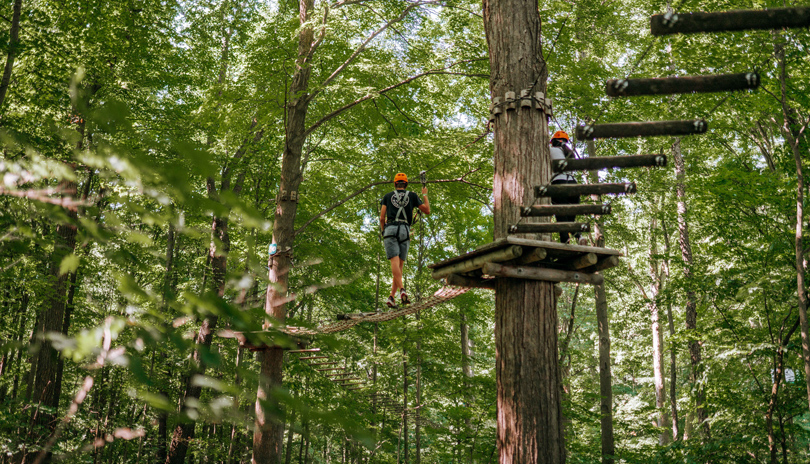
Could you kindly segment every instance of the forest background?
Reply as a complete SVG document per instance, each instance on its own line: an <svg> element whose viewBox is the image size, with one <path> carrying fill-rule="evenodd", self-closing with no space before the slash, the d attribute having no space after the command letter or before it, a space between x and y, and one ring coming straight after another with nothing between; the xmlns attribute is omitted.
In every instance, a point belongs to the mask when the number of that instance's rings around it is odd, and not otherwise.
<svg viewBox="0 0 810 464"><path fill-rule="evenodd" d="M416 225L405 283L417 299L440 288L425 266L492 241L492 162L486 42L479 1L188 0L13 0L0 5L4 68L0 89L0 203L0 462L33 462L44 448L63 462L250 462L259 369L258 356L219 331L261 332L268 281L268 247L284 216L293 246L279 250L290 262L287 325L316 326L340 314L379 311L390 281L377 224L379 201L396 172L428 171L432 213ZM620 267L604 272L610 320L616 458L622 462L807 462L810 457L810 418L798 318L797 270L803 273L806 252L800 239L798 269L795 245L799 175L810 153L806 131L810 109L810 35L806 29L651 38L648 17L667 10L665 1L539 1L554 116L551 126L571 133L584 121L607 122L707 118L709 133L693 137L574 142L580 155L601 156L663 152L671 157L668 168L634 171L639 194L613 200L613 214L601 220L607 246L624 252ZM407 409L394 411L340 385L289 353L284 358L283 384L266 401L272 418L284 424L284 462L494 462L495 450L494 296L479 289L419 315L316 339L311 345ZM593 288L564 284L558 307L568 461L600 462L600 432L598 339ZM747 72L759 71L763 86L755 92L609 100L603 93L606 79ZM679 12L792 6L779 1L684 1L672 6ZM270 330L255 342L289 344L293 341ZM600 179L625 181L618 172L605 172Z"/></svg>

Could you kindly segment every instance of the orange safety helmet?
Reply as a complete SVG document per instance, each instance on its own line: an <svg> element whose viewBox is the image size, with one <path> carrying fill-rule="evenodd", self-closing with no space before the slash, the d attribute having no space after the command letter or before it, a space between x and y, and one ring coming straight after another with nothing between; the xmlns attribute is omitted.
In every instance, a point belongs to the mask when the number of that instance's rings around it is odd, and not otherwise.
<svg viewBox="0 0 810 464"><path fill-rule="evenodd" d="M557 131L552 135L551 139L564 139L570 141L569 137L567 133L563 131Z"/></svg>
<svg viewBox="0 0 810 464"><path fill-rule="evenodd" d="M408 178L406 174L402 173L397 173L394 178L394 183L401 182L409 183L408 182Z"/></svg>

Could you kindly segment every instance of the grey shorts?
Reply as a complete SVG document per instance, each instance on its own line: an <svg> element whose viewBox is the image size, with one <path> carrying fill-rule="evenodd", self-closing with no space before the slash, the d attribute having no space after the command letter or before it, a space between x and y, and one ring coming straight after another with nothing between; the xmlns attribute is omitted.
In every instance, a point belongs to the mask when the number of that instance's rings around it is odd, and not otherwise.
<svg viewBox="0 0 810 464"><path fill-rule="evenodd" d="M409 242L409 225L386 225L383 236L383 242L387 258L389 260L396 256L399 256L401 260L405 261L407 257ZM399 232L397 236L397 231Z"/></svg>

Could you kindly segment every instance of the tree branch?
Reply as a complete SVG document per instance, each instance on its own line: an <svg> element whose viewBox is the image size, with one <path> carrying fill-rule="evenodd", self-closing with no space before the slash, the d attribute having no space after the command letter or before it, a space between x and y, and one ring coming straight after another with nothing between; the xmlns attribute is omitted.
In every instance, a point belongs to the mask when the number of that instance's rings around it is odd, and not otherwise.
<svg viewBox="0 0 810 464"><path fill-rule="evenodd" d="M304 136L308 136L323 124L347 110L357 105L375 97L395 89L411 82L419 78L430 75L449 74L456 74L445 70L462 63L483 60L477 59L464 60L453 63L443 68L439 68L423 72L407 78L395 84L393 84L375 93L371 93L353 101L334 111L324 116L307 129Z"/></svg>

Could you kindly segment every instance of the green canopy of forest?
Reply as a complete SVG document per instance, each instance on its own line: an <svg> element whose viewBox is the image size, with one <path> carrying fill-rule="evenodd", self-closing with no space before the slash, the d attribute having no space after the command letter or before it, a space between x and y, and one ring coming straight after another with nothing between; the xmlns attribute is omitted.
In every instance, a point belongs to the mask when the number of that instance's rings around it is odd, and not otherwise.
<svg viewBox="0 0 810 464"><path fill-rule="evenodd" d="M412 301L428 298L443 286L427 266L493 242L493 133L488 46L480 0L7 0L0 5L0 176L0 464L46 462L91 463L498 463L494 291L478 288L412 315L323 335L291 335L285 326L314 329L343 315L384 311L392 279L379 228L380 201L399 171L410 176L409 190L420 192L419 172L426 170L431 212L414 223L404 280ZM636 182L638 193L607 198L613 214L577 219L595 224L586 240L623 253L618 266L603 272L609 328L614 455L604 455L600 400L600 333L595 286L563 282L557 302L560 385L567 463L807 463L810 459L810 366L804 277L810 246L804 170L810 158L810 33L807 28L651 36L649 17L669 11L719 11L807 6L772 1L539 0L540 34L553 109L548 129L567 131L580 157L666 154L667 167L575 174L580 182ZM607 79L711 75L758 72L762 85L751 91L612 98L604 94ZM576 128L585 123L706 119L705 135L576 141Z"/></svg>

